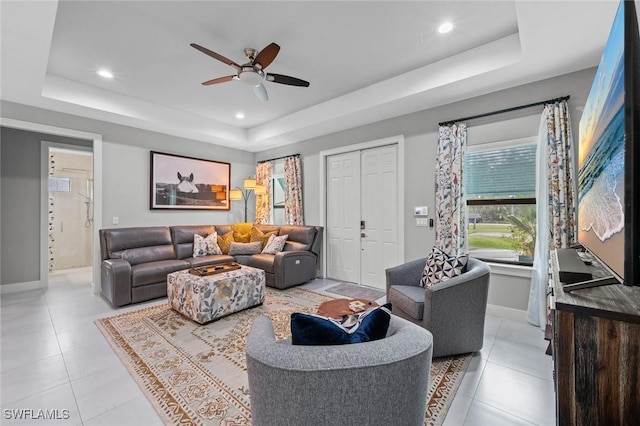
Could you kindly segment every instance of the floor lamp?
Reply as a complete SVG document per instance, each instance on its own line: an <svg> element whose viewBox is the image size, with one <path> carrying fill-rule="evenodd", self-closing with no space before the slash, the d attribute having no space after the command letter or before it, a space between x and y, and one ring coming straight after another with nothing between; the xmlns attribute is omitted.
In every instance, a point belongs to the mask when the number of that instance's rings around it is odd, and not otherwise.
<svg viewBox="0 0 640 426"><path fill-rule="evenodd" d="M266 193L266 186L262 185L257 185L256 179L252 178L248 178L244 180L243 185L244 189L237 187L230 191L230 200L238 201L239 200L244 200L244 222L247 223L247 213L248 207L247 202L252 192L253 192L257 195L264 194Z"/></svg>

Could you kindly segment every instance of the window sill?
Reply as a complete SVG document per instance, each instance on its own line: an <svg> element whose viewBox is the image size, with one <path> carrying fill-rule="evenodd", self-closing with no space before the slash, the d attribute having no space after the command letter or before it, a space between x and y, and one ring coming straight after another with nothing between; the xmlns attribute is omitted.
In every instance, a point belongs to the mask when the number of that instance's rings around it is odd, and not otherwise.
<svg viewBox="0 0 640 426"><path fill-rule="evenodd" d="M513 265L501 263L486 262L490 265L492 274L502 275L513 276L524 278L531 278L532 272L532 266L522 265Z"/></svg>

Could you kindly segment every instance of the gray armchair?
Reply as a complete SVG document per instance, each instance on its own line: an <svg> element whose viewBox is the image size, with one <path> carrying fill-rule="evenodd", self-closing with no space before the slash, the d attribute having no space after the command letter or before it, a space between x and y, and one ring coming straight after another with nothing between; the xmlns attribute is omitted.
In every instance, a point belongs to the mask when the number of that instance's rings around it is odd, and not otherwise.
<svg viewBox="0 0 640 426"><path fill-rule="evenodd" d="M392 314L387 337L376 341L345 345L323 346L305 346L291 345L290 340L276 342L273 326L267 317L260 317L255 320L247 338L246 352L252 417L252 425L257 426L283 426L375 424L386 425L423 425L425 417L428 386L432 354L432 338L431 333Z"/></svg>
<svg viewBox="0 0 640 426"><path fill-rule="evenodd" d="M394 267L386 269L387 301L392 302L392 312L397 315L423 327L433 333L433 356L437 357L478 351L483 347L484 328L490 273L490 267L485 263L474 258L469 259L466 272L461 275L425 288L420 287L419 282L426 263L426 257Z"/></svg>

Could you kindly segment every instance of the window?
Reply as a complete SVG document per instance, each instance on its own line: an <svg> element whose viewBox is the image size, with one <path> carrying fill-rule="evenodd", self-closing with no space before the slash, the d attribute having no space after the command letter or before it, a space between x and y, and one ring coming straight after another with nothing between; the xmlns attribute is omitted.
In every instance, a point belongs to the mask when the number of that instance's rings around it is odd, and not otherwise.
<svg viewBox="0 0 640 426"><path fill-rule="evenodd" d="M532 265L535 248L536 229L535 168L536 148L535 137L482 145L470 146L465 158L465 182L468 216L468 248L471 256L495 262L526 264Z"/></svg>
<svg viewBox="0 0 640 426"><path fill-rule="evenodd" d="M272 181L272 192L273 224L285 224L285 202L285 196L284 192L285 188L285 181L284 177L275 177Z"/></svg>
<svg viewBox="0 0 640 426"><path fill-rule="evenodd" d="M272 182L271 188L272 218L271 223L280 225L285 224L285 189L284 166L284 160L275 160L273 165Z"/></svg>

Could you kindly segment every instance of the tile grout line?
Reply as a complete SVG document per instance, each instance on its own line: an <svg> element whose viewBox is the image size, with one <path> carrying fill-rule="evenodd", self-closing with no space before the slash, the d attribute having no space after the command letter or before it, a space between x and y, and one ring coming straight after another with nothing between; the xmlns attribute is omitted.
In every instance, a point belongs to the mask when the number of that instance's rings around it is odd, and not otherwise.
<svg viewBox="0 0 640 426"><path fill-rule="evenodd" d="M69 370L63 349L59 339L58 330L56 327L56 323L51 313L49 305L49 300L47 297L46 291L43 290L44 295L47 308L54 331L56 337L56 341L60 350L60 352L67 376L68 381L74 401L76 410L80 421L80 425L84 425L84 421L80 410L77 398L71 379L70 375Z"/></svg>

